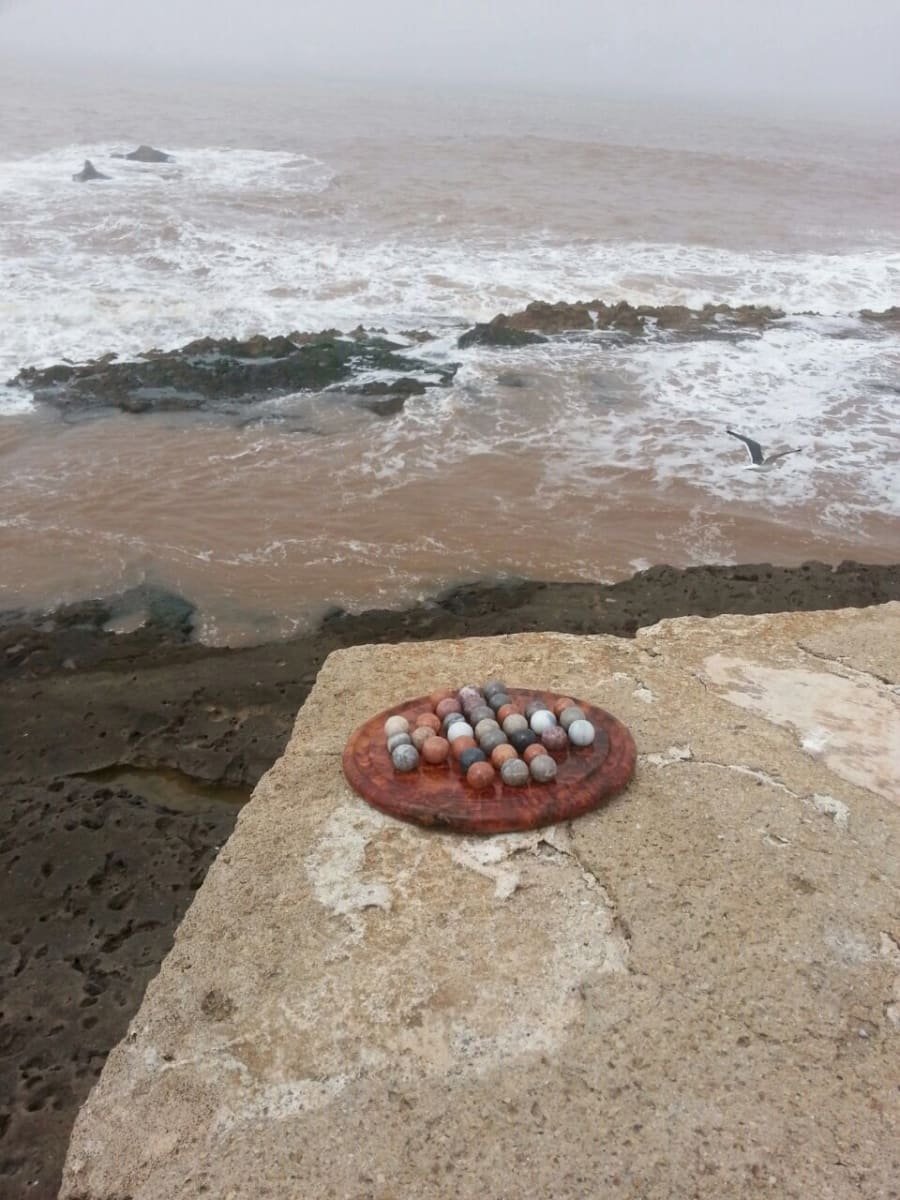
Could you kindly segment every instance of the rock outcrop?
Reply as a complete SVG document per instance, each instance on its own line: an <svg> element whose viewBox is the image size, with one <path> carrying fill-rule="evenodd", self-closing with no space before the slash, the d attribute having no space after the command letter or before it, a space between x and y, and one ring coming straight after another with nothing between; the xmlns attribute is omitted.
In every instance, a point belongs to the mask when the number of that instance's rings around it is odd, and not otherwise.
<svg viewBox="0 0 900 1200"><path fill-rule="evenodd" d="M127 160L145 163L161 163L174 161L173 156L146 144L142 144L134 150L125 154L114 155L114 157L122 158Z"/></svg>
<svg viewBox="0 0 900 1200"><path fill-rule="evenodd" d="M785 312L766 306L747 305L734 307L726 304L708 304L698 310L678 305L650 306L633 306L624 301L614 304L594 300L585 302L567 303L532 302L522 311L510 315L500 314L487 324L477 324L459 338L459 346L484 345L507 347L531 344L548 336L577 332L614 331L638 336L657 329L692 336L707 336L715 332L758 331L785 317Z"/></svg>
<svg viewBox="0 0 900 1200"><path fill-rule="evenodd" d="M86 182L100 180L108 180L110 177L97 170L89 159L85 159L83 168L72 176L73 181Z"/></svg>
<svg viewBox="0 0 900 1200"><path fill-rule="evenodd" d="M297 720L287 752L260 783L177 932L174 946L76 1122L61 1190L64 1200L158 1200L209 1194L257 1200L288 1196L471 1198L695 1197L706 1200L768 1195L882 1200L900 1175L900 1111L895 1066L900 1045L900 934L895 846L900 827L900 604L865 610L665 622L628 640L544 634L346 650L330 656ZM351 791L339 771L342 746L358 722L404 697L494 673L519 686L542 684L608 707L632 728L640 753L637 776L623 796L570 826L484 840L429 833L381 816Z"/></svg>
<svg viewBox="0 0 900 1200"><path fill-rule="evenodd" d="M395 374L396 381L390 383L391 393L407 396L427 387L447 385L453 378L455 365L427 363L398 353L400 346L380 336L362 335L348 338L332 332L300 338L255 336L244 340L200 338L175 351L151 351L138 360L119 362L112 355L81 365L58 364L48 368L23 370L12 383L30 391L39 402L51 404L71 414L109 406L131 413L212 408L228 410L304 390L322 390L351 381L357 373L377 370ZM426 375L427 382L407 378L412 371Z"/></svg>

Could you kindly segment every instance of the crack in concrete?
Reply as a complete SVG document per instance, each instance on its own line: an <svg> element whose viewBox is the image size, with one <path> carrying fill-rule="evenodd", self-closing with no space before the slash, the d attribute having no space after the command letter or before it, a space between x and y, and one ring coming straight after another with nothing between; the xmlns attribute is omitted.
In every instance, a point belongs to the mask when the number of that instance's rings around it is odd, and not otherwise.
<svg viewBox="0 0 900 1200"><path fill-rule="evenodd" d="M782 781L761 768L740 764L695 758L689 744L685 746L672 746L660 753L642 755L639 759L640 763L661 769L688 764L714 767L747 776L788 795L804 804L810 805L820 814L830 817L836 828L843 832L849 830L850 808L846 803L827 794L797 792Z"/></svg>
<svg viewBox="0 0 900 1200"><path fill-rule="evenodd" d="M885 686L892 694L900 695L900 683L876 672L865 670L851 666L838 658L813 649L807 646L801 641L797 641L794 646L803 654L835 668L833 673L849 680L867 680Z"/></svg>

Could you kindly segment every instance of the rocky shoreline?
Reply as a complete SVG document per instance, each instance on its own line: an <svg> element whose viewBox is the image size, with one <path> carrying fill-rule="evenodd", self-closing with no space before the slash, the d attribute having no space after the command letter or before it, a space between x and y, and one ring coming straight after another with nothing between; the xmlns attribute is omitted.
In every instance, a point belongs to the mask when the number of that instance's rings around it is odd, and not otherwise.
<svg viewBox="0 0 900 1200"><path fill-rule="evenodd" d="M667 617L862 607L900 598L900 566L807 563L791 569L762 565L689 568L655 567L618 584L561 584L522 580L465 585L405 610L331 611L312 633L289 641L233 650L201 646L192 640L192 607L187 601L151 590L68 606L49 614L11 613L0 615L0 776L3 800L0 839L4 999L0 1038L0 1197L55 1197L71 1123L112 1047L121 1037L211 861L232 829L242 801L283 749L298 710L329 652L349 645L547 630L632 636L637 629Z"/></svg>
<svg viewBox="0 0 900 1200"><path fill-rule="evenodd" d="M360 405L383 417L399 412L409 397L451 385L460 365L440 355L431 358L420 348L437 339L428 330L408 330L391 339L383 331L358 327L347 334L335 329L243 338L200 338L173 350L151 349L131 360L121 360L113 352L86 363L61 362L48 367L26 367L7 383L74 420L115 409L132 414L180 411L211 412L245 419L256 407L302 392L324 392ZM757 337L794 315L770 306L709 304L698 310L679 305L649 306L595 301L531 303L523 310L474 325L456 339L457 348L513 349L558 340L592 339L600 348L603 339L630 342L637 338L726 339ZM880 312L864 310L857 315L875 331L898 326L900 310L893 308Z"/></svg>

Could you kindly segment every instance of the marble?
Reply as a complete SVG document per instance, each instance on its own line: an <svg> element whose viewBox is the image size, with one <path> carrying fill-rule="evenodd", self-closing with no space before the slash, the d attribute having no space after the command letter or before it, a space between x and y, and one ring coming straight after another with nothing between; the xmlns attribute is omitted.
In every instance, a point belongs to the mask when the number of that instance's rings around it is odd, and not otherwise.
<svg viewBox="0 0 900 1200"><path fill-rule="evenodd" d="M540 743L536 741L526 747L522 753L522 757L525 762L530 764L533 759L538 756L545 756L547 752L544 746Z"/></svg>
<svg viewBox="0 0 900 1200"><path fill-rule="evenodd" d="M412 744L404 744L396 747L392 752L391 757L394 768L397 772L404 773L408 773L415 770L419 764L419 753Z"/></svg>
<svg viewBox="0 0 900 1200"><path fill-rule="evenodd" d="M469 713L470 723L477 725L479 721L495 719L494 710L482 703L472 709Z"/></svg>
<svg viewBox="0 0 900 1200"><path fill-rule="evenodd" d="M446 688L442 688L434 691L428 696L428 701L433 710L442 700L449 699L455 699L456 693L454 689Z"/></svg>
<svg viewBox="0 0 900 1200"><path fill-rule="evenodd" d="M593 743L596 735L595 727L587 719L577 719L570 724L567 731L570 742L574 745L580 747L584 747Z"/></svg>
<svg viewBox="0 0 900 1200"><path fill-rule="evenodd" d="M508 736L499 728L487 731L478 737L479 744L486 754L490 754L498 746L509 744Z"/></svg>
<svg viewBox="0 0 900 1200"><path fill-rule="evenodd" d="M502 706L496 711L496 718L502 727L504 721L510 716L515 714L519 714L519 711L514 704L510 703Z"/></svg>
<svg viewBox="0 0 900 1200"><path fill-rule="evenodd" d="M484 683L482 687L483 694L488 698L497 693L507 694L507 688L504 682L495 678L491 678Z"/></svg>
<svg viewBox="0 0 900 1200"><path fill-rule="evenodd" d="M532 700L525 706L524 713L529 720L539 711L549 711L548 705L540 700Z"/></svg>
<svg viewBox="0 0 900 1200"><path fill-rule="evenodd" d="M416 726L411 735L412 744L421 752L424 742L431 738L437 736L434 730L426 726Z"/></svg>
<svg viewBox="0 0 900 1200"><path fill-rule="evenodd" d="M451 741L451 752L458 760L465 750L477 747L477 743L473 736L464 736Z"/></svg>
<svg viewBox="0 0 900 1200"><path fill-rule="evenodd" d="M582 709L576 705L570 705L559 713L559 723L566 731L572 723L577 720L586 720L586 715Z"/></svg>
<svg viewBox="0 0 900 1200"><path fill-rule="evenodd" d="M554 753L560 753L567 750L569 743L567 732L560 725L555 725L545 730L540 736L541 742L547 751Z"/></svg>
<svg viewBox="0 0 900 1200"><path fill-rule="evenodd" d="M509 736L515 732L528 729L528 723L525 717L519 713L512 713L505 718L501 723L502 730Z"/></svg>
<svg viewBox="0 0 900 1200"><path fill-rule="evenodd" d="M448 697L438 702L434 710L437 716L442 720L451 713L456 712L461 712L462 708L459 700L454 697Z"/></svg>
<svg viewBox="0 0 900 1200"><path fill-rule="evenodd" d="M474 737L474 728L467 722L463 720L457 721L450 725L446 732L446 735L451 744L457 739L461 737Z"/></svg>
<svg viewBox="0 0 900 1200"><path fill-rule="evenodd" d="M539 736L548 729L557 725L557 719L552 712L545 709L536 711L530 718L530 725L533 731Z"/></svg>
<svg viewBox="0 0 900 1200"><path fill-rule="evenodd" d="M557 774L557 765L554 759L545 753L534 757L530 762L529 767L531 775L537 783L547 783L553 780Z"/></svg>
<svg viewBox="0 0 900 1200"><path fill-rule="evenodd" d="M452 724L462 721L464 722L466 719L463 713L454 711L445 716L442 722L442 727L445 732L450 728Z"/></svg>
<svg viewBox="0 0 900 1200"><path fill-rule="evenodd" d="M412 745L412 738L410 734L406 732L396 732L387 738L387 750L392 753L395 748L401 745Z"/></svg>
<svg viewBox="0 0 900 1200"><path fill-rule="evenodd" d="M499 770L505 762L518 758L518 755L514 748L508 743L497 745L490 753L490 759L493 765Z"/></svg>
<svg viewBox="0 0 900 1200"><path fill-rule="evenodd" d="M489 697L488 701L491 708L496 712L503 706L511 703L511 698L506 692L495 692Z"/></svg>
<svg viewBox="0 0 900 1200"><path fill-rule="evenodd" d="M470 684L458 689L457 697L462 705L481 703L484 699L483 694L479 688L475 685Z"/></svg>
<svg viewBox="0 0 900 1200"><path fill-rule="evenodd" d="M486 733L493 730L500 731L499 723L492 717L480 720L474 727L476 738L480 739Z"/></svg>
<svg viewBox="0 0 900 1200"><path fill-rule="evenodd" d="M445 738L435 735L427 740L422 748L421 755L425 762L431 765L437 765L446 762L450 752L450 744Z"/></svg>
<svg viewBox="0 0 900 1200"><path fill-rule="evenodd" d="M509 734L509 739L514 748L521 754L530 746L534 744L538 741L537 735L531 730L526 727L525 729L518 729Z"/></svg>
<svg viewBox="0 0 900 1200"><path fill-rule="evenodd" d="M388 738L395 734L402 733L408 733L410 728L410 723L405 717L398 715L390 716L385 722L384 727L384 733Z"/></svg>
<svg viewBox="0 0 900 1200"><path fill-rule="evenodd" d="M557 719L566 708L573 707L577 704L574 699L570 697L560 697L552 704L552 710L557 717Z"/></svg>
<svg viewBox="0 0 900 1200"><path fill-rule="evenodd" d="M441 721L434 712L422 714L416 718L416 727L427 727L431 729L436 733L440 732L442 728Z"/></svg>
<svg viewBox="0 0 900 1200"><path fill-rule="evenodd" d="M464 750L458 759L461 770L465 774L474 763L482 762L486 762L486 756L482 750L477 747L472 747Z"/></svg>
<svg viewBox="0 0 900 1200"><path fill-rule="evenodd" d="M531 776L529 767L522 759L510 759L503 763L500 769L502 782L508 786L519 787L527 785Z"/></svg>
<svg viewBox="0 0 900 1200"><path fill-rule="evenodd" d="M496 774L490 763L479 761L472 764L466 772L466 783L474 789L479 790L492 786L496 778Z"/></svg>

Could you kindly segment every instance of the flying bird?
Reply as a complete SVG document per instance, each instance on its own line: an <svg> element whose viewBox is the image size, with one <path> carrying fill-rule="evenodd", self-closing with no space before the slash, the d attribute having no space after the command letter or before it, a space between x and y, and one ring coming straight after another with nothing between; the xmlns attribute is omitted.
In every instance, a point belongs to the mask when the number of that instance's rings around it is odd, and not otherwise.
<svg viewBox="0 0 900 1200"><path fill-rule="evenodd" d="M800 448L790 448L778 451L768 455L764 454L762 446L754 440L728 428L727 433L743 442L748 452L750 462L746 465L745 470L766 471L771 469L779 462L788 455L801 452Z"/></svg>

